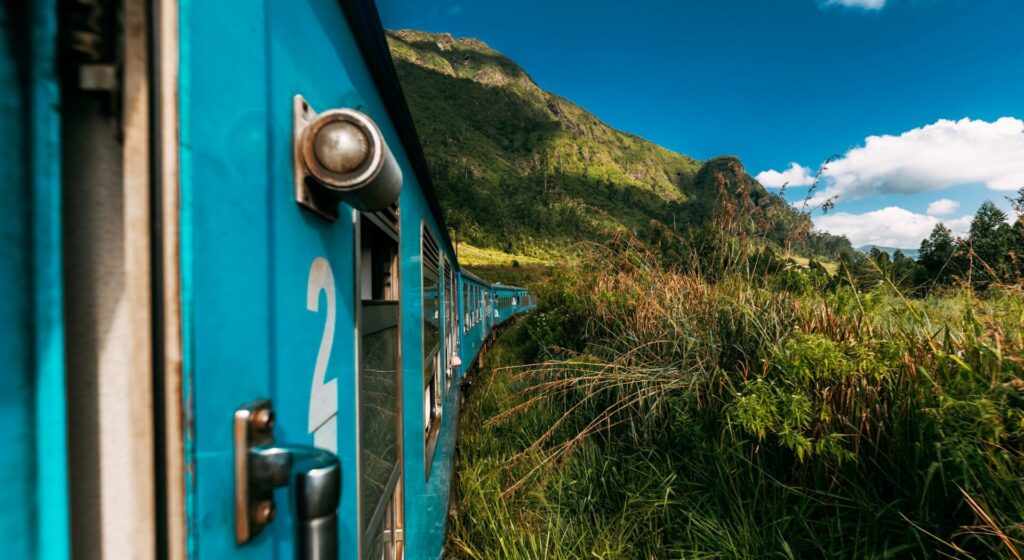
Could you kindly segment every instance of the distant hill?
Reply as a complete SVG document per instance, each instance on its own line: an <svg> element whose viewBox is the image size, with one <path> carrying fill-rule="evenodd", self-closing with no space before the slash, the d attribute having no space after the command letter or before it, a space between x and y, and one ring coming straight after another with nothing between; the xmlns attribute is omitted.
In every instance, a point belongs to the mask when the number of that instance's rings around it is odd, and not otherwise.
<svg viewBox="0 0 1024 560"><path fill-rule="evenodd" d="M864 253L868 253L872 248L876 248L881 251L887 253L891 258L896 251L901 251L906 256L912 259L917 260L919 253L918 249L888 247L884 246L870 245L859 246L858 250Z"/></svg>
<svg viewBox="0 0 1024 560"><path fill-rule="evenodd" d="M476 39L410 30L388 31L388 41L449 225L458 239L512 253L534 254L555 251L581 240L596 239L620 227L649 231L658 222L681 233L698 227L739 192L755 205L760 230L781 245L790 231L810 228L810 221L751 178L737 158L726 156L701 162L613 128L570 101L541 89L518 64ZM833 244L850 246L843 238L834 238Z"/></svg>

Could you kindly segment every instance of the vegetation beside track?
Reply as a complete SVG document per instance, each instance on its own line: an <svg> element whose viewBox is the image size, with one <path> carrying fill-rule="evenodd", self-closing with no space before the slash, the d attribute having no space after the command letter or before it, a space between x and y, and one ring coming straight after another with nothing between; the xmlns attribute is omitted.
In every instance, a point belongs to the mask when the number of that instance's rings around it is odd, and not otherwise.
<svg viewBox="0 0 1024 560"><path fill-rule="evenodd" d="M907 557L1020 558L1024 531L1024 298L1018 285L990 285L982 292L968 284L935 289L924 298L910 298L889 281L861 291L820 269L788 264L765 268L760 254L732 259L710 279L706 272L665 267L643 244L629 238L599 246L582 246L575 265L556 270L540 292L540 308L504 335L490 354L460 420L459 509L449 523L448 555L457 558L866 558Z"/></svg>

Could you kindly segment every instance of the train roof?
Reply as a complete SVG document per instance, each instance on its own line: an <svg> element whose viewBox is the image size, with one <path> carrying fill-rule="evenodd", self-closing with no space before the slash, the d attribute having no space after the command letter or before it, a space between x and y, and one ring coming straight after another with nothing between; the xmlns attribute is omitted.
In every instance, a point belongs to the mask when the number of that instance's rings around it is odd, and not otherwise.
<svg viewBox="0 0 1024 560"><path fill-rule="evenodd" d="M373 0L339 0L357 43L368 64L368 69L379 92L432 213L437 220L443 242L449 254L454 255L455 251L444 219L444 214L429 174L429 169L388 47L385 33Z"/></svg>
<svg viewBox="0 0 1024 560"><path fill-rule="evenodd" d="M460 274L465 277L478 283L483 284L489 287L491 286L491 284L477 276L468 270L464 268L460 268Z"/></svg>
<svg viewBox="0 0 1024 560"><path fill-rule="evenodd" d="M521 290L526 291L526 289L518 286L510 285L506 285L499 282L493 284L486 281L477 276L465 268L460 269L460 274L465 277L471 280L484 285L490 288L495 289Z"/></svg>
<svg viewBox="0 0 1024 560"><path fill-rule="evenodd" d="M496 288L516 290L522 290L526 291L525 288L513 285L507 285L500 283L496 283L491 287Z"/></svg>

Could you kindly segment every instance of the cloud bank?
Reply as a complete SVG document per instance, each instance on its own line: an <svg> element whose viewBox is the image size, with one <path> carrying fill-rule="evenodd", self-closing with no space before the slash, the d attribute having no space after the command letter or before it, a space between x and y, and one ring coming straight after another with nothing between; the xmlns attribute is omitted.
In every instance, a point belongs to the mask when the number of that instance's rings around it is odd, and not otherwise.
<svg viewBox="0 0 1024 560"><path fill-rule="evenodd" d="M840 202L877 195L906 194L940 190L959 185L980 184L997 191L1010 191L1024 186L1024 119L1004 117L992 122L967 118L955 121L945 119L895 135L868 136L862 145L849 150L841 157L829 164L823 174L823 187L810 202L817 204L836 195ZM758 175L774 178L778 172L770 170Z"/></svg>
<svg viewBox="0 0 1024 560"><path fill-rule="evenodd" d="M869 245L902 248L918 248L922 240L928 237L935 225L942 221L956 235L965 235L973 217L968 215L952 219L941 220L935 216L918 214L896 206L891 206L879 210L858 214L841 212L819 216L814 219L816 228L838 235L846 235L854 247Z"/></svg>
<svg viewBox="0 0 1024 560"><path fill-rule="evenodd" d="M814 180L814 175L809 168L800 166L797 162L792 162L790 168L780 172L773 169L763 171L757 174L756 180L766 187L773 188L781 187L786 184L797 187L802 186L808 186L812 184Z"/></svg>
<svg viewBox="0 0 1024 560"><path fill-rule="evenodd" d="M913 193L938 190L962 184L981 183L994 190L1013 190L1024 185L1024 120L1006 117L993 122L965 118L958 121L940 120L933 124L911 130L898 135L869 136L863 145L853 149L829 165L825 173L829 186L819 195L824 198L836 195L848 200L879 194Z"/></svg>

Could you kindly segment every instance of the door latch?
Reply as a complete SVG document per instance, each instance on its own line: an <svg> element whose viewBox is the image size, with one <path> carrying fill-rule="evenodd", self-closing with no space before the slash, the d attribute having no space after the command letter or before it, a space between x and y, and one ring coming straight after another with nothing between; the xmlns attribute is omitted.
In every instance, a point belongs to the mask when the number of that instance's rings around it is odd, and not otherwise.
<svg viewBox="0 0 1024 560"><path fill-rule="evenodd" d="M337 457L329 451L305 445L275 445L273 436L274 416L271 401L261 400L246 405L236 410L234 416L235 464L235 529L236 543L243 544L250 541L267 525L273 521L276 511L273 493L275 488L289 486L294 506L296 558L334 559L338 558L337 525L337 511L340 499L340 464Z"/></svg>

